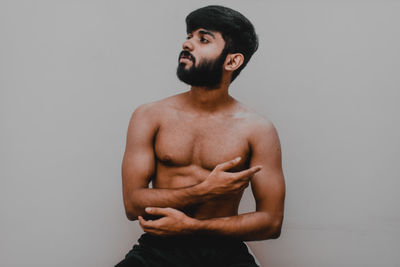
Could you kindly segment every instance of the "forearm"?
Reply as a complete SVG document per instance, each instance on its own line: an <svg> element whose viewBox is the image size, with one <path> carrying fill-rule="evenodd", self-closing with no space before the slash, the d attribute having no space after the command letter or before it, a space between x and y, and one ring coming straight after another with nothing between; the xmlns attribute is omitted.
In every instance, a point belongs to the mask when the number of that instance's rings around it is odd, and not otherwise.
<svg viewBox="0 0 400 267"><path fill-rule="evenodd" d="M197 233L226 236L245 241L252 241L278 238L280 234L281 224L281 220L272 218L268 213L259 211L228 217L217 218L202 220L194 220L192 226L193 232Z"/></svg>
<svg viewBox="0 0 400 267"><path fill-rule="evenodd" d="M135 220L140 215L144 215L146 214L144 210L147 207L169 207L181 210L200 203L210 200L211 195L207 194L206 188L201 183L193 186L183 188L171 189L145 188L135 189L130 193L125 202L125 207L127 215L130 220Z"/></svg>

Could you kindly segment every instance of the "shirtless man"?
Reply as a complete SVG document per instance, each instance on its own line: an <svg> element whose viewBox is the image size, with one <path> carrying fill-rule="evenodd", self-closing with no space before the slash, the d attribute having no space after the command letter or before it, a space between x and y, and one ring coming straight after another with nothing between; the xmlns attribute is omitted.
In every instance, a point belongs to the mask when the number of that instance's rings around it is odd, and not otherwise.
<svg viewBox="0 0 400 267"><path fill-rule="evenodd" d="M281 151L278 135L271 122L253 112L229 95L228 87L247 63L258 46L258 41L252 24L241 14L229 8L218 6L208 6L194 11L186 17L187 39L183 44L177 71L178 79L192 86L189 91L153 103L141 105L134 111L128 128L126 148L122 165L123 195L127 218L131 220L138 219L141 227L146 232L118 266L258 266L242 241L261 240L278 238L281 231L284 209L285 186L281 163ZM244 189L250 184L256 203L256 211L238 215L238 208Z"/></svg>

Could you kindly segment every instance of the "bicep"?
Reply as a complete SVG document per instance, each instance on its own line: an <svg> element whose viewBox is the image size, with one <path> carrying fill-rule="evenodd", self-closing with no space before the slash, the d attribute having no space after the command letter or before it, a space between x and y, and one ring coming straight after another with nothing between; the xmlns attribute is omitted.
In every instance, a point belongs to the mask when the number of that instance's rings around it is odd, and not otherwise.
<svg viewBox="0 0 400 267"><path fill-rule="evenodd" d="M257 211L263 211L267 212L273 216L282 217L283 215L285 192L285 185L283 172L282 168L281 149L279 138L275 128L272 124L260 127L254 134L251 141L252 154L250 166L262 165L262 169L252 177L251 182L252 191L255 198Z"/></svg>
<svg viewBox="0 0 400 267"><path fill-rule="evenodd" d="M155 158L153 148L153 142L155 134L157 130L157 125L154 118L148 110L144 107L140 107L133 113L128 127L126 143L126 147L122 163L122 181L124 198L131 193L135 189L147 187L154 172L155 164Z"/></svg>

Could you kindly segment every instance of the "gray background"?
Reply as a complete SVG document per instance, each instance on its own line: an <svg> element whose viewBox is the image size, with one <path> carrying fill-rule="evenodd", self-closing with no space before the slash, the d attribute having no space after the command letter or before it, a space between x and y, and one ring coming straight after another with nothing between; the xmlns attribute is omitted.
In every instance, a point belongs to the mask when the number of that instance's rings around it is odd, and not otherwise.
<svg viewBox="0 0 400 267"><path fill-rule="evenodd" d="M121 192L120 167L125 144L126 130L132 112L138 105L187 90L175 77L178 53L185 38L184 17L192 10L210 3L225 4L240 11L252 20L260 37L260 49L231 87L231 94L271 119L277 128L282 142L284 170L287 184L286 210L282 236L277 240L248 243L262 265L276 267L400 266L399 244L400 236L399 195L399 141L400 29L400 1L201 1L35 1L1 0L0 5L0 152L0 266L112 266L121 260L142 232L137 223L128 221L124 214ZM248 190L240 210L249 211L255 207Z"/></svg>

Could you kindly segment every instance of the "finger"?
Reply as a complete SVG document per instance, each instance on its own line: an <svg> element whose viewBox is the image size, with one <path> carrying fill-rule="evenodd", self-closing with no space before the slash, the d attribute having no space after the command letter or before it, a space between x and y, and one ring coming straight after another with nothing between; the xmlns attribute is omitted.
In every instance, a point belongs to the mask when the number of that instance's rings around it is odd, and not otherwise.
<svg viewBox="0 0 400 267"><path fill-rule="evenodd" d="M168 215L170 211L169 208L165 208L151 207L147 207L146 209L145 207L145 212L151 215L155 215L166 216Z"/></svg>
<svg viewBox="0 0 400 267"><path fill-rule="evenodd" d="M139 223L142 229L145 230L151 229L155 229L157 228L156 226L157 222L155 221L150 220L146 220L141 216L137 218L139 218Z"/></svg>
<svg viewBox="0 0 400 267"><path fill-rule="evenodd" d="M260 166L256 166L251 168L250 168L240 172L237 172L235 175L237 179L248 177L250 177L262 169L262 167Z"/></svg>
<svg viewBox="0 0 400 267"><path fill-rule="evenodd" d="M139 215L138 217L139 223L141 223L145 221L143 217Z"/></svg>
<svg viewBox="0 0 400 267"><path fill-rule="evenodd" d="M151 220L147 220L142 217L143 216L138 216L139 223L142 227L143 226L147 225L153 221Z"/></svg>
<svg viewBox="0 0 400 267"><path fill-rule="evenodd" d="M238 157L236 158L220 164L218 165L217 166L218 169L222 171L225 171L230 169L238 165L241 160L241 157Z"/></svg>
<svg viewBox="0 0 400 267"><path fill-rule="evenodd" d="M140 227L144 230L145 226L144 226L146 222L142 216L138 216L139 223Z"/></svg>

